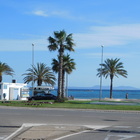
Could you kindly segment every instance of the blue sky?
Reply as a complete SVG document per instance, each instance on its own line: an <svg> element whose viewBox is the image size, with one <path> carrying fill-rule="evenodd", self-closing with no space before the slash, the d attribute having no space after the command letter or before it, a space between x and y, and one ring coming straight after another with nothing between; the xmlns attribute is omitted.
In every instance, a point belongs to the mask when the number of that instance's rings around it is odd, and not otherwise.
<svg viewBox="0 0 140 140"><path fill-rule="evenodd" d="M42 62L46 64L50 67L52 58L57 58L57 52L49 52L47 48L48 44L47 38L53 35L53 31L59 31L64 29L68 34L73 33L74 42L76 44L74 53L70 53L71 57L75 59L76 65L76 69L69 77L69 86L87 87L91 87L100 83L100 79L96 76L98 67L101 60L101 45L105 46L103 55L104 60L108 58L119 58L124 63L124 67L128 72L128 78L119 77L114 79L114 86L129 86L140 87L140 73L139 75L140 67L139 63L140 57L140 17L139 19L140 10L139 6L140 2L139 0L84 0L52 0L21 0L23 1L15 0L0 0L0 15L1 19L0 26L0 61L6 63L14 69L15 73L13 78L17 80L17 82L23 82L23 76L21 76L27 69L31 67L32 61L32 42L34 45L34 60L35 64L38 62ZM3 76L3 82L11 82L12 77L8 76ZM110 83L110 79L103 79L103 85L107 87Z"/></svg>

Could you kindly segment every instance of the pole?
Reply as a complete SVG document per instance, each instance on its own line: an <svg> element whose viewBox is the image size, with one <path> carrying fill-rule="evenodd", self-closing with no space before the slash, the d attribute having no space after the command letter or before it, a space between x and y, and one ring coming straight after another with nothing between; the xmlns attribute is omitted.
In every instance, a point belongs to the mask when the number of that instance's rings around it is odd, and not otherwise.
<svg viewBox="0 0 140 140"><path fill-rule="evenodd" d="M102 96L102 73L101 73L100 80L100 95L99 100L101 100ZM101 58L101 64L104 64L103 63L103 46L100 47L102 47ZM102 72L102 65L101 66L101 72Z"/></svg>
<svg viewBox="0 0 140 140"><path fill-rule="evenodd" d="M32 70L34 66L34 44L32 44ZM32 81L32 95L34 95L34 75L33 73L32 78L33 78Z"/></svg>
<svg viewBox="0 0 140 140"><path fill-rule="evenodd" d="M67 99L68 95L68 74L66 72L66 89L65 96Z"/></svg>

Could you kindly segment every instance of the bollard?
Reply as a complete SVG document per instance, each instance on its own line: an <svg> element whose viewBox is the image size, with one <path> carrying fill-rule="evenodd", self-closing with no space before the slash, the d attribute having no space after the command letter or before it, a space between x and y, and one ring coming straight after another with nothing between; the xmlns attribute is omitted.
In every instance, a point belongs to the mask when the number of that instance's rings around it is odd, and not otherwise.
<svg viewBox="0 0 140 140"><path fill-rule="evenodd" d="M126 93L126 99L128 99L128 93Z"/></svg>

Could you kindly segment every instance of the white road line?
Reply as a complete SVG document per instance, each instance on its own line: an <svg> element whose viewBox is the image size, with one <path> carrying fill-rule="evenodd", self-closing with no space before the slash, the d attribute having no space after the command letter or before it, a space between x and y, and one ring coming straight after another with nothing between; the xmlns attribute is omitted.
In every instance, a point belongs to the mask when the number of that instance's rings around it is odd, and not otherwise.
<svg viewBox="0 0 140 140"><path fill-rule="evenodd" d="M38 126L43 125L47 125L45 124L34 124L30 123L26 123L24 124L17 130L9 136L3 140L8 140L19 132L24 128L27 127Z"/></svg>
<svg viewBox="0 0 140 140"><path fill-rule="evenodd" d="M114 126L112 127L119 128L131 128L131 126Z"/></svg>
<svg viewBox="0 0 140 140"><path fill-rule="evenodd" d="M94 129L102 129L110 126L106 126L96 125L83 125L83 126Z"/></svg>
<svg viewBox="0 0 140 140"><path fill-rule="evenodd" d="M8 140L17 133L21 130L22 130L24 126L22 125L19 129L6 138L4 139L7 140Z"/></svg>
<svg viewBox="0 0 140 140"><path fill-rule="evenodd" d="M54 139L55 140L60 140L64 138L66 138L72 136L77 135L82 133L92 131L90 130L84 130L86 131L82 131L77 133L71 134L64 136Z"/></svg>
<svg viewBox="0 0 140 140"><path fill-rule="evenodd" d="M29 123L25 123L21 126L27 127L38 126L45 125L49 125L47 124L37 124Z"/></svg>
<svg viewBox="0 0 140 140"><path fill-rule="evenodd" d="M107 135L107 137L103 140L108 140L112 137L119 137L119 139L117 140L124 140L132 138L136 137L135 136L129 135L130 136L126 135Z"/></svg>
<svg viewBox="0 0 140 140"><path fill-rule="evenodd" d="M4 140L7 136L5 134L4 136L0 136L0 140Z"/></svg>
<svg viewBox="0 0 140 140"><path fill-rule="evenodd" d="M54 139L55 140L60 140L64 138L66 138L72 136L77 135L82 133L92 131L90 130L85 130L80 132L72 134L71 134L64 136ZM94 129L99 129L109 127L107 126L102 126L94 125L96 126L92 125L80 125L83 126Z"/></svg>

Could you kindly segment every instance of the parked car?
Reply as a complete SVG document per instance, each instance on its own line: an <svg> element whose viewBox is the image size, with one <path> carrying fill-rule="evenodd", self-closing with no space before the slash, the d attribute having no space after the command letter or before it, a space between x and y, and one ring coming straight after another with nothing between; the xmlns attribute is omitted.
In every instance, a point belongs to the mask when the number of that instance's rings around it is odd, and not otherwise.
<svg viewBox="0 0 140 140"><path fill-rule="evenodd" d="M28 100L56 100L56 96L52 94L49 93L49 94L42 92L44 93L37 93L36 95L29 97L28 96Z"/></svg>

